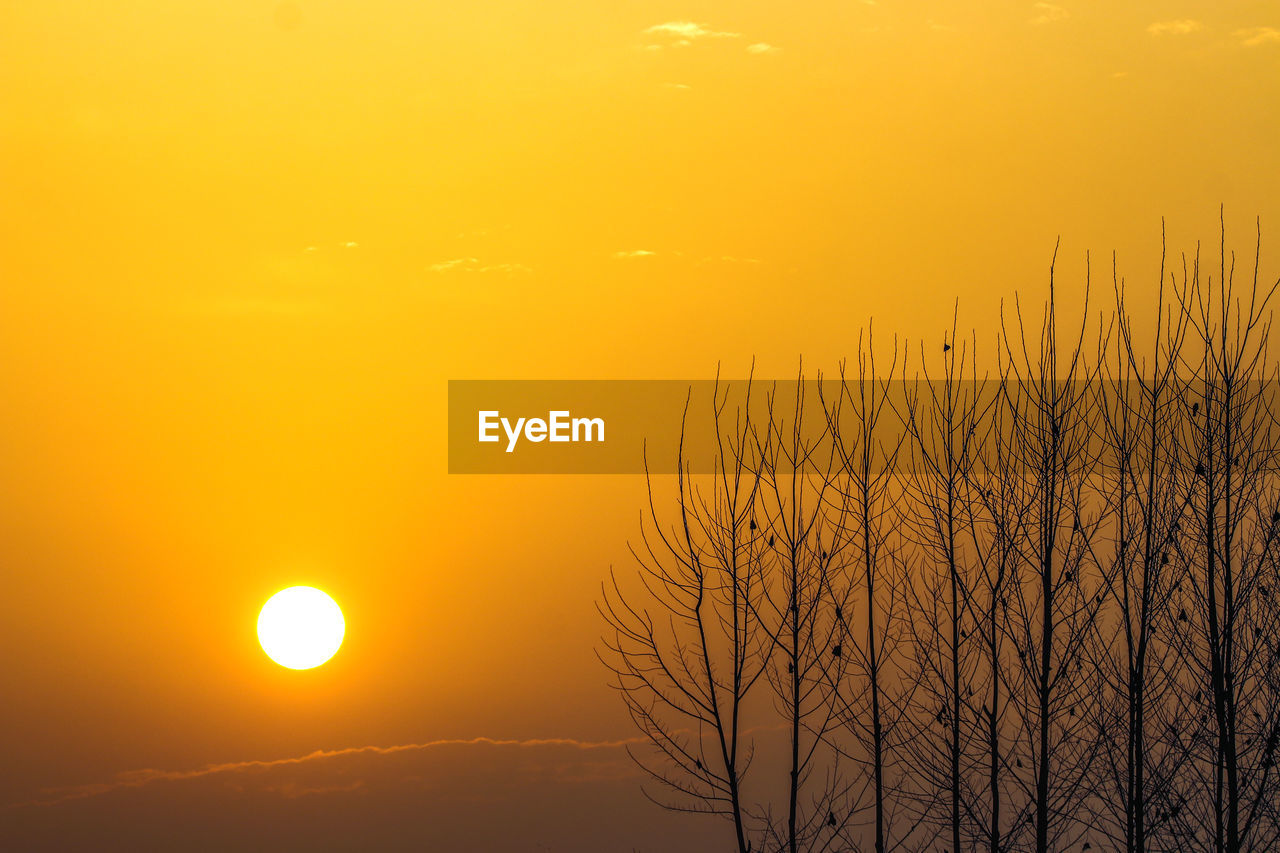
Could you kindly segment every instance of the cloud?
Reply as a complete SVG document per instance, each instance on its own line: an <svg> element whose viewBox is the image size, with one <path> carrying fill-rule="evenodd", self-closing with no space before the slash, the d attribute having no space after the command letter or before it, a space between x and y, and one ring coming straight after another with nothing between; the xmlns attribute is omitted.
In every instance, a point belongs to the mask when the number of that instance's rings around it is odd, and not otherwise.
<svg viewBox="0 0 1280 853"><path fill-rule="evenodd" d="M1064 8L1048 2L1038 2L1034 4L1034 8L1036 15L1031 19L1030 23L1038 26L1052 23L1063 20L1069 17L1069 12Z"/></svg>
<svg viewBox="0 0 1280 853"><path fill-rule="evenodd" d="M753 54L764 54L778 52L780 48L764 42L759 42L747 46L746 51Z"/></svg>
<svg viewBox="0 0 1280 853"><path fill-rule="evenodd" d="M41 801L0 810L0 850L187 850L266 850L669 850L672 837L681 839L686 850L714 850L722 839L722 827L655 810L641 793L646 777L627 754L628 749L646 749L644 740L615 740L609 735L598 738L505 739L468 737L419 744L296 752L281 760L175 765L176 770L151 770L74 780L101 784L30 793L20 799Z"/></svg>
<svg viewBox="0 0 1280 853"><path fill-rule="evenodd" d="M727 255L723 255L718 257L705 257L700 260L705 263L714 262L748 264L761 264L760 259L749 257L740 257Z"/></svg>
<svg viewBox="0 0 1280 853"><path fill-rule="evenodd" d="M514 263L499 263L481 266L477 271L482 273L491 272L496 272L510 275L519 274L523 274L532 272L532 268L522 264Z"/></svg>
<svg viewBox="0 0 1280 853"><path fill-rule="evenodd" d="M462 272L469 273L484 273L495 272L509 275L532 272L531 268L522 264L514 263L501 263L485 264L475 257L461 257L431 264L427 268L429 272L436 273Z"/></svg>
<svg viewBox="0 0 1280 853"><path fill-rule="evenodd" d="M359 248L360 244L356 241L341 241L336 244L339 248L352 249ZM320 246L316 245L309 245L304 248L304 252L312 253L320 251Z"/></svg>
<svg viewBox="0 0 1280 853"><path fill-rule="evenodd" d="M1147 32L1153 36L1174 35L1185 35L1199 30L1203 27L1200 21L1192 19L1177 19L1152 23L1147 28Z"/></svg>
<svg viewBox="0 0 1280 853"><path fill-rule="evenodd" d="M468 269L473 268L475 264L478 264L478 259L471 257L453 259L432 264L428 268L429 271L438 273L445 272L457 269Z"/></svg>
<svg viewBox="0 0 1280 853"><path fill-rule="evenodd" d="M664 87L680 90L689 90L692 88L688 84L678 83L666 83L662 85L666 86Z"/></svg>
<svg viewBox="0 0 1280 853"><path fill-rule="evenodd" d="M1280 43L1280 29L1264 26L1236 30L1234 34L1245 47L1254 47L1269 43Z"/></svg>
<svg viewBox="0 0 1280 853"><path fill-rule="evenodd" d="M757 258L727 255L713 256L704 256L690 255L689 257L692 262L700 264L715 263L740 264L760 264L761 260ZM617 251L612 254L613 258L623 260L643 258L657 256L657 252L644 249L635 249L633 250ZM685 257L685 253L681 251L673 251L664 254L675 257Z"/></svg>
<svg viewBox="0 0 1280 853"><path fill-rule="evenodd" d="M483 746L526 750L542 748L560 748L575 751L622 750L647 741L642 736L610 741L589 741L570 738L501 739L477 737L468 739L443 739L419 743L388 746L368 746L316 751L301 756L267 760L250 760L212 764L186 770L143 769L121 772L111 781L58 788L46 789L44 798L11 804L9 809L47 806L95 797L123 789L134 789L161 783L181 782L209 777L230 777L305 766L361 756L388 756L451 747ZM265 788L290 798L312 794L354 790L362 785L358 780L342 784L307 785L288 780Z"/></svg>
<svg viewBox="0 0 1280 853"><path fill-rule="evenodd" d="M704 38L739 38L742 34L734 32L712 30L701 24L689 21L672 21L648 27L643 33L648 34L658 34L676 37L680 40L677 44L687 44L697 39Z"/></svg>

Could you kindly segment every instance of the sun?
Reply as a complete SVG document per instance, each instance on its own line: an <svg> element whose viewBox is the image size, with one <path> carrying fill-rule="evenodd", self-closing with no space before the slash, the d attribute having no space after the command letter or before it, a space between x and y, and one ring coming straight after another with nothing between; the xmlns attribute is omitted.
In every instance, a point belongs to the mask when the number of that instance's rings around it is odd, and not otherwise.
<svg viewBox="0 0 1280 853"><path fill-rule="evenodd" d="M265 603L258 618L257 633L262 648L271 659L282 666L297 670L311 669L328 661L340 649L345 633L345 621L341 610L333 599L323 591L310 586L294 586L277 592Z"/></svg>

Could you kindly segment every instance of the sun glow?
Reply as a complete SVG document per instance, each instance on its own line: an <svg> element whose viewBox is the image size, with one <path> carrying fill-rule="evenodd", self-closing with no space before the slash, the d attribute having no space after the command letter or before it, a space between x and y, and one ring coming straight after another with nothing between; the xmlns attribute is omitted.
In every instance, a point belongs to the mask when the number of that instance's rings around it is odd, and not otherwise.
<svg viewBox="0 0 1280 853"><path fill-rule="evenodd" d="M262 608L257 625L257 631L261 647L273 661L287 668L298 670L314 668L328 661L340 649L345 633L345 622L341 610L333 599L322 590L306 586L296 586L282 590L271 597Z"/></svg>

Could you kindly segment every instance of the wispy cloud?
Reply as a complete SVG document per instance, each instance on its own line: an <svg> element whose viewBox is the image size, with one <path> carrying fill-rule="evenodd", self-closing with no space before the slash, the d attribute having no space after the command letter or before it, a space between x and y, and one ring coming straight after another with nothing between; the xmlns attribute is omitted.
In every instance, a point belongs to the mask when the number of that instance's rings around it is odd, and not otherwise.
<svg viewBox="0 0 1280 853"><path fill-rule="evenodd" d="M211 764L199 768L184 770L142 769L123 772L110 781L69 787L46 789L44 798L11 804L9 808L56 805L60 803L94 797L123 789L134 789L159 783L179 782L207 777L261 772L316 763L357 756L386 756L451 746L487 746L522 749L545 748L565 748L577 751L600 750L622 750L646 741L639 737L610 741L591 741L568 738L548 738L519 740L478 737L469 739L443 739L421 743L386 746L368 746L329 750L319 750L301 756L269 760L252 760ZM291 797L344 790L354 790L360 782L329 786L298 786L295 782L276 787L278 792Z"/></svg>
<svg viewBox="0 0 1280 853"><path fill-rule="evenodd" d="M777 52L781 49L766 42L759 42L747 46L746 51L753 54L764 54Z"/></svg>
<svg viewBox="0 0 1280 853"><path fill-rule="evenodd" d="M522 264L514 263L483 263L476 257L461 257L434 263L427 267L428 271L434 273L448 273L452 272L475 273L501 273L509 275L532 272L531 268Z"/></svg>
<svg viewBox="0 0 1280 853"><path fill-rule="evenodd" d="M1147 27L1147 32L1153 36L1174 35L1186 35L1202 29L1202 23L1194 19L1177 19L1168 21L1154 22Z"/></svg>
<svg viewBox="0 0 1280 853"><path fill-rule="evenodd" d="M468 269L478 263L478 259L471 257L458 258L435 263L428 266L430 272L440 273L460 269Z"/></svg>
<svg viewBox="0 0 1280 853"><path fill-rule="evenodd" d="M1036 2L1033 7L1035 13L1029 22L1034 25L1041 26L1067 19L1070 14L1067 9L1052 3L1044 2Z"/></svg>
<svg viewBox="0 0 1280 853"><path fill-rule="evenodd" d="M619 259L627 259L654 256L656 253L652 251L643 249L636 249L632 250L626 250L614 252L613 257Z"/></svg>
<svg viewBox="0 0 1280 853"><path fill-rule="evenodd" d="M649 27L644 32L648 34L659 34L673 37L688 42L703 38L741 38L741 33L713 30L704 25L690 21L671 21Z"/></svg>
<svg viewBox="0 0 1280 853"><path fill-rule="evenodd" d="M347 249L354 249L359 248L360 244L356 241L342 241L335 244L337 247ZM309 245L305 247L303 251L311 253L320 251L320 245Z"/></svg>
<svg viewBox="0 0 1280 853"><path fill-rule="evenodd" d="M1268 26L1238 29L1234 34L1245 47L1255 47L1269 43L1280 43L1280 29Z"/></svg>
<svg viewBox="0 0 1280 853"><path fill-rule="evenodd" d="M482 273L493 272L502 273L510 275L523 274L532 272L532 268L522 264L514 263L497 263L480 266L477 271Z"/></svg>

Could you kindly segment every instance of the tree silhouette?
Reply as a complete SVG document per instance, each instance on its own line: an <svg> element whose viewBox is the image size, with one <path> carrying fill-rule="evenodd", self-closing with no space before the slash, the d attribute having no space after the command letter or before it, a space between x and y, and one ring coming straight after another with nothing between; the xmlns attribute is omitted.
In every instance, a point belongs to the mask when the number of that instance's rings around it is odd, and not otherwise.
<svg viewBox="0 0 1280 853"><path fill-rule="evenodd" d="M842 366L835 396L823 400L840 465L840 519L849 541L847 562L851 584L857 584L860 601L838 617L845 631L847 649L837 646L832 653L849 657L848 677L835 684L832 698L858 750L851 755L865 767L870 788L870 824L876 853L896 847L894 835L909 836L908 828L894 827L895 810L903 805L895 795L899 788L893 766L892 746L901 718L901 700L893 696L892 686L898 675L893 663L903 630L903 570L895 526L896 469L904 435L886 421L895 417L890 396L898 365L898 346L895 340L891 363L881 376L877 376L874 338L869 330L858 342L857 374L851 377Z"/></svg>
<svg viewBox="0 0 1280 853"><path fill-rule="evenodd" d="M911 774L917 788L921 819L940 825L950 839L951 849L960 850L971 834L965 816L977 767L971 741L980 734L974 724L974 697L980 659L976 595L980 582L979 564L973 553L974 487L981 417L994 401L984 385L974 382L973 344L957 341L957 310L948 338L941 348L941 376L931 376L923 343L921 347L921 373L906 385L903 397L905 426L911 441L902 479L904 528L915 560L907 588L910 613L912 701L911 706L914 735L908 740Z"/></svg>
<svg viewBox="0 0 1280 853"><path fill-rule="evenodd" d="M694 480L686 471L682 429L675 519L668 522L657 508L654 482L648 477L648 524L642 530L640 547L631 549L640 567L639 587L625 589L613 574L599 607L610 628L602 658L615 674L614 682L634 722L653 747L648 754L632 753L633 759L667 794L659 803L670 809L719 814L732 820L739 852L750 851L743 781L751 761L751 747L745 736L742 714L746 700L764 674L772 641L759 618L764 592L761 536L754 515L760 483L749 409L739 410L726 440L718 444L716 474ZM722 435L727 397L717 386L712 415L718 436Z"/></svg>
<svg viewBox="0 0 1280 853"><path fill-rule="evenodd" d="M802 372L788 405L776 386L768 393L763 436L757 439L756 457L760 460L760 513L766 560L762 623L769 627L773 643L768 675L787 734L786 823L783 827L766 807L758 816L764 829L764 846L790 851L826 849L842 832L850 819L847 803L853 783L842 774L838 753L832 746L832 735L840 720L831 692L844 681L849 657L833 653L846 641L842 617L849 604L849 586L840 567L848 544L848 530L842 529L833 510L834 484L839 463L825 425L825 416L808 411L817 401L806 397Z"/></svg>
<svg viewBox="0 0 1280 853"><path fill-rule="evenodd" d="M1106 502L1107 536L1097 544L1097 559L1102 569L1107 609L1095 624L1092 662L1101 683L1096 723L1103 771L1095 793L1100 807L1094 827L1124 851L1146 851L1154 838L1162 837L1160 846L1177 843L1176 824L1166 819L1178 810L1171 787L1187 755L1177 736L1186 723L1172 699L1176 670L1173 647L1161 629L1176 623L1180 613L1169 611L1181 565L1173 548L1181 526L1188 518L1190 491L1186 461L1177 448L1184 413L1176 370L1187 331L1186 314L1165 304L1165 254L1162 250L1150 348L1141 348L1127 302L1124 283L1114 274L1117 338L1096 390L1104 453L1099 475Z"/></svg>
<svg viewBox="0 0 1280 853"><path fill-rule="evenodd" d="M1092 540L1098 526L1098 509L1089 505L1095 452L1093 409L1086 398L1096 369L1085 360L1086 325L1083 319L1073 339L1060 339L1053 266L1051 262L1049 295L1036 336L1027 333L1020 305L1015 302L1016 329L1003 332L1002 404L1007 410L1010 431L997 437L1006 444L1005 456L1017 462L1011 473L1023 495L1024 514L1016 543L1017 558L1006 587L1008 606L1005 629L1016 657L1008 668L1015 757L1011 775L1030 803L1025 821L1035 836L1029 849L1043 853L1074 841L1082 828L1076 817L1095 753L1080 709L1088 705L1091 695L1089 674L1083 671L1084 643L1098 606L1098 569L1091 559ZM1086 278L1084 302L1087 307L1089 286Z"/></svg>
<svg viewBox="0 0 1280 853"><path fill-rule="evenodd" d="M1191 410L1184 445L1193 461L1192 528L1179 541L1182 559L1190 568L1178 610L1188 612L1186 638L1180 649L1187 673L1193 724L1194 771L1179 779L1179 801L1187 803L1186 817L1199 845L1210 841L1215 852L1264 849L1276 843L1274 758L1278 713L1271 673L1275 664L1275 606L1270 600L1280 522L1277 488L1277 436L1272 403L1276 376L1266 357L1271 319L1267 307L1278 285L1260 286L1257 250L1252 276L1243 294L1237 291L1235 256L1226 252L1224 224L1217 276L1203 274L1198 253L1193 259L1187 285L1177 296L1190 325L1191 351L1182 359L1187 375L1181 391Z"/></svg>
<svg viewBox="0 0 1280 853"><path fill-rule="evenodd" d="M1222 225L1216 273L1202 271L1199 250L1170 270L1163 244L1157 288L1136 297L1113 266L1114 309L1092 326L1087 256L1080 325L1062 323L1055 247L1038 326L1017 298L1002 315L993 378L979 377L975 340L960 335L957 318L938 340L920 346L921 365L908 382L900 345L878 369L870 331L858 336L856 364L832 378L770 386L760 412L749 380L732 406L728 384L718 382L705 419L685 406L672 500L651 475L633 577L612 574L599 606L608 626L601 655L647 747L632 754L658 788L648 795L666 807L728 818L738 853L866 850L1035 851L1075 849L1262 851L1280 844L1280 419L1278 366L1268 350L1274 284L1262 284L1259 237L1250 275L1238 273ZM691 474L684 431L697 421L713 438L714 474ZM770 758L751 768L758 744Z"/></svg>

